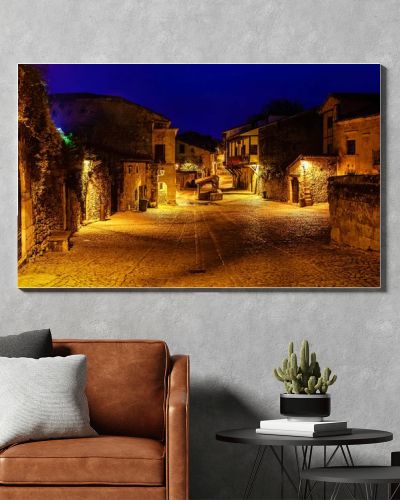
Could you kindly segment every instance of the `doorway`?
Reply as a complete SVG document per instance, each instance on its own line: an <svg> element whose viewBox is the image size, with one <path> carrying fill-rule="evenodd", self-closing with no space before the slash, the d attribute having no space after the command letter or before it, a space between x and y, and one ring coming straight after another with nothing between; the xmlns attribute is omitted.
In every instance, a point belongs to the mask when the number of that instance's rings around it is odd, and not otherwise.
<svg viewBox="0 0 400 500"><path fill-rule="evenodd" d="M292 177L291 182L291 202L294 203L299 203L299 182L297 177Z"/></svg>

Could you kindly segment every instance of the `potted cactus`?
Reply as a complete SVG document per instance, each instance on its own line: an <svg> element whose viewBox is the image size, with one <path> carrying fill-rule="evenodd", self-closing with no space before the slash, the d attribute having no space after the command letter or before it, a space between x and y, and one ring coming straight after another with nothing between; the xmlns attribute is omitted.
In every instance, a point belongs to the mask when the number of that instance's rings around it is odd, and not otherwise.
<svg viewBox="0 0 400 500"><path fill-rule="evenodd" d="M284 359L281 367L274 369L274 375L279 381L284 383L286 392L280 395L280 413L290 419L305 419L318 421L330 415L330 407L331 409L330 397L327 393L329 386L335 383L337 376L335 375L331 376L331 371L328 367L321 371L315 352L309 353L309 344L306 339L301 343L300 362L298 365L297 355L293 351L294 347L292 342L289 343L288 352L288 356Z"/></svg>

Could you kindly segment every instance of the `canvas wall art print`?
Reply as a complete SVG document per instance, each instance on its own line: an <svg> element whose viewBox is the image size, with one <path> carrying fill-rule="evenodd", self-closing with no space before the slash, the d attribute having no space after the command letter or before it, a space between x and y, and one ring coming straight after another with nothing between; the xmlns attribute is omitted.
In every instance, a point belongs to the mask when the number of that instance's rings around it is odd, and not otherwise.
<svg viewBox="0 0 400 500"><path fill-rule="evenodd" d="M380 132L380 65L316 65L220 64L162 65L21 64L18 68L18 284L19 288L106 288L273 289L316 288L379 288L381 271L380 232L380 173L381 169Z"/></svg>

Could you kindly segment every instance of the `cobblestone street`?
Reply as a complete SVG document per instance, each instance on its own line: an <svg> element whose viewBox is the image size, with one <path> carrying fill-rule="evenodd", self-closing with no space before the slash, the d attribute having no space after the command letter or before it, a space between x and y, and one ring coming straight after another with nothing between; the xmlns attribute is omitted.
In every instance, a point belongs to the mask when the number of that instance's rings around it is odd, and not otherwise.
<svg viewBox="0 0 400 500"><path fill-rule="evenodd" d="M88 224L72 237L72 249L66 253L48 253L23 267L19 273L19 286L23 288L36 287L237 287L379 287L379 257L377 253L337 247L329 244L329 220L327 204L301 208L281 203L266 201L246 192L226 191L222 201L210 203L196 201L194 192L189 191L179 195L177 206L165 206L142 213L134 212L115 213L110 220Z"/></svg>

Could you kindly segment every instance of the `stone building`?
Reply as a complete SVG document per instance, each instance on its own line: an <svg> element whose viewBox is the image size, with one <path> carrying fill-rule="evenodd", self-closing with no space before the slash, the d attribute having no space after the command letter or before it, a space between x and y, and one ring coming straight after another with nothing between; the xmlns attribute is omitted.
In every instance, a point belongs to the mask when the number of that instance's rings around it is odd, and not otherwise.
<svg viewBox="0 0 400 500"><path fill-rule="evenodd" d="M172 128L169 120L155 122L152 134L152 145L153 161L156 168L157 182L157 196L154 192L150 198L153 202L156 196L158 204L176 204L176 185L175 146L176 136L178 129Z"/></svg>
<svg viewBox="0 0 400 500"><path fill-rule="evenodd" d="M260 127L255 127L251 124L246 124L230 129L223 132L223 137L225 145L225 167L231 173L233 180L233 187L240 189L246 189L254 192L257 188L257 178L255 175L259 167L259 133Z"/></svg>
<svg viewBox="0 0 400 500"><path fill-rule="evenodd" d="M112 213L119 210L135 209L141 196L146 196L153 208L160 203L175 203L175 137L177 130L171 127L171 122L163 116L120 97L89 94L80 94L70 93L51 95L51 116L63 135L71 138L80 148L80 159L75 171L79 180L85 220L96 220L108 217Z"/></svg>
<svg viewBox="0 0 400 500"><path fill-rule="evenodd" d="M63 142L52 121L49 113L46 89L39 72L35 67L28 65L19 65L18 72L18 261L19 265L51 248L58 249L56 246L68 244L66 232L70 224L68 213L67 196L68 167L63 147Z"/></svg>
<svg viewBox="0 0 400 500"><path fill-rule="evenodd" d="M311 109L266 125L261 128L259 133L260 143L260 167L257 173L259 177L258 188L259 193L265 192L268 199L286 202L297 198L296 182L304 177L297 174L298 165L295 161L301 156L322 155L322 119L317 109ZM290 165L293 173L287 173ZM292 186L294 195L292 197Z"/></svg>
<svg viewBox="0 0 400 500"><path fill-rule="evenodd" d="M323 153L338 155L338 175L357 174L378 174L380 170L380 94L336 93L329 95L321 108L321 114L323 118Z"/></svg>
<svg viewBox="0 0 400 500"><path fill-rule="evenodd" d="M176 170L177 185L179 189L184 189L189 187L196 188L195 180L202 177L206 177L215 173L214 171L216 159L214 157L214 152L199 146L184 141L178 138L176 141L176 156L177 172Z"/></svg>
<svg viewBox="0 0 400 500"><path fill-rule="evenodd" d="M328 179L336 175L337 167L337 160L335 156L321 155L300 155L288 166L285 176L288 201L293 204L298 204L301 206L308 206L317 203L328 202Z"/></svg>

